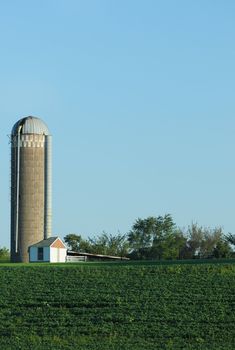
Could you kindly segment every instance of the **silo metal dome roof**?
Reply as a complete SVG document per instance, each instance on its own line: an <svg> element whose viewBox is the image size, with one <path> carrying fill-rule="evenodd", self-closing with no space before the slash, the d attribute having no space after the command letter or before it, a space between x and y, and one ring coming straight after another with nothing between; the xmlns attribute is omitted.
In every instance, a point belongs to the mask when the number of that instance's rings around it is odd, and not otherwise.
<svg viewBox="0 0 235 350"><path fill-rule="evenodd" d="M21 119L17 122L15 124L12 129L11 135L17 135L19 127L22 126L20 133L23 134L40 134L49 135L49 131L47 125L40 119L36 117L29 116Z"/></svg>

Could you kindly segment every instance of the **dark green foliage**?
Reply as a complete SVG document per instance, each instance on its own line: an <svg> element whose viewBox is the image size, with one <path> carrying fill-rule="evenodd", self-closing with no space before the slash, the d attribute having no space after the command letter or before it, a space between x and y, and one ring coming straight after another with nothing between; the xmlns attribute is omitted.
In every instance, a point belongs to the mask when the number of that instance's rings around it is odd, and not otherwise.
<svg viewBox="0 0 235 350"><path fill-rule="evenodd" d="M201 258L208 258L213 257L214 250L218 244L219 246L223 239L223 233L221 227L212 229L205 227L200 226L194 223L189 226L185 235L187 236L186 253L186 258L194 258L192 257Z"/></svg>
<svg viewBox="0 0 235 350"><path fill-rule="evenodd" d="M9 261L10 257L10 255L9 250L5 247L1 248L0 249L0 261Z"/></svg>
<svg viewBox="0 0 235 350"><path fill-rule="evenodd" d="M109 234L105 232L96 237L92 238L84 239L79 235L74 234L70 234L64 237L64 239L70 249L74 251L91 253L109 255L120 256L122 257L128 255L129 244L126 238L126 235L122 235L119 233L115 235Z"/></svg>
<svg viewBox="0 0 235 350"><path fill-rule="evenodd" d="M155 256L155 258L160 258L162 254L162 244L165 237L171 233L174 226L174 224L170 215L165 215L165 217L160 216L156 218L157 217L150 217L143 219L138 218L133 225L131 230L128 235L128 240L132 249L132 255L141 258L146 258Z"/></svg>
<svg viewBox="0 0 235 350"><path fill-rule="evenodd" d="M70 250L74 251L78 251L80 250L80 246L83 240L81 236L82 235L73 234L69 234L64 237L64 240Z"/></svg>
<svg viewBox="0 0 235 350"><path fill-rule="evenodd" d="M183 264L157 264L153 262L146 262L95 264L62 265L4 266L0 267L0 349L9 350L21 350L77 349L82 350L93 349L108 350L112 349L153 350L179 349L192 350L235 350L235 264L230 263L214 264L186 264L184 260Z"/></svg>
<svg viewBox="0 0 235 350"><path fill-rule="evenodd" d="M115 235L109 234L105 232L102 233L102 234L95 238L89 238L90 247L90 251L89 252L97 254L103 254L107 255L120 256L122 257L127 255L128 254L129 244L126 238L126 235L123 235L119 233Z"/></svg>
<svg viewBox="0 0 235 350"><path fill-rule="evenodd" d="M228 243L233 244L231 245L235 246L235 235L230 233L227 235L225 236L227 237L225 237Z"/></svg>
<svg viewBox="0 0 235 350"><path fill-rule="evenodd" d="M232 250L229 244L226 240L222 240L222 239L218 241L213 251L212 257L213 256L215 258L228 258L232 256Z"/></svg>
<svg viewBox="0 0 235 350"><path fill-rule="evenodd" d="M137 219L128 235L131 251L129 256L133 259L183 259L204 258L229 258L232 254L231 246L229 245L235 243L234 236L230 234L226 237L220 227L212 229L210 228L200 226L194 223L191 224L186 231L181 229L177 228L170 214L163 216L153 217L149 217L145 219Z"/></svg>
<svg viewBox="0 0 235 350"><path fill-rule="evenodd" d="M165 216L151 217L144 219L137 219L128 235L128 239L132 250L129 257L136 259L178 259L182 258L182 253L186 244L186 238L180 230L176 228L176 226L170 214L166 214Z"/></svg>
<svg viewBox="0 0 235 350"><path fill-rule="evenodd" d="M65 236L65 241L71 250L90 253L99 254L121 256L128 256L132 259L137 260L144 260L148 259L153 260L170 260L181 259L229 258L235 255L230 246L235 244L235 236L231 234L225 236L221 227L213 228L203 227L193 222L185 231L177 227L169 213L164 216L150 217L144 219L138 218L134 223L131 230L126 236L119 233L115 235L104 232L96 237L93 238L83 239L80 235L72 234Z"/></svg>

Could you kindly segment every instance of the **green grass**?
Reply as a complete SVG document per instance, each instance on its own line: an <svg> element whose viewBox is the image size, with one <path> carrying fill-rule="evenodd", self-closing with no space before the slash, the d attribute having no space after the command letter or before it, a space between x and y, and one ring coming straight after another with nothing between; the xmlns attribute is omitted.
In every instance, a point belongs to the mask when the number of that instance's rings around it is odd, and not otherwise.
<svg viewBox="0 0 235 350"><path fill-rule="evenodd" d="M126 260L120 261L93 261L83 262L83 261L76 263L75 262L67 263L12 263L9 261L0 261L0 266L17 267L23 267L21 266L32 268L32 267L51 266L69 267L74 266L78 267L79 266L85 266L89 267L94 266L130 266L135 265L140 266L149 265L153 266L164 265L187 265L210 264L235 264L235 258L224 259L222 258L220 259L199 259L177 260L134 260L124 261Z"/></svg>
<svg viewBox="0 0 235 350"><path fill-rule="evenodd" d="M235 350L235 260L223 261L201 261L166 262L145 261L141 262L120 262L52 264L0 264L0 350L30 349L34 350L75 349L126 350L130 349L141 350L169 349L222 350Z"/></svg>
<svg viewBox="0 0 235 350"><path fill-rule="evenodd" d="M0 259L0 265L3 264L10 264L10 259Z"/></svg>

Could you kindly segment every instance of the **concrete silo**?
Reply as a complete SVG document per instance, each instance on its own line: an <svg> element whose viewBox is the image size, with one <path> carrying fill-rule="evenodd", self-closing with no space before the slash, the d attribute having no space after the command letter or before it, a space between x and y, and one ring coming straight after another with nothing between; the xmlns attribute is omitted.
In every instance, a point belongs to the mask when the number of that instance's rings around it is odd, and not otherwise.
<svg viewBox="0 0 235 350"><path fill-rule="evenodd" d="M41 119L29 116L21 119L13 126L11 137L11 262L28 262L29 258L28 253L29 246L38 242L51 236L51 140L51 136L47 127Z"/></svg>

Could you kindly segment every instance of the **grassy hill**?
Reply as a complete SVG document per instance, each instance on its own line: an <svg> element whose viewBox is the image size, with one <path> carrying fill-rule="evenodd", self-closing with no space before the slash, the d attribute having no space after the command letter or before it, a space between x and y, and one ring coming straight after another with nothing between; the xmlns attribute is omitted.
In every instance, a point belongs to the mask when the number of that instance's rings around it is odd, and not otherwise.
<svg viewBox="0 0 235 350"><path fill-rule="evenodd" d="M121 349L152 350L176 349L235 350L235 261L211 262L186 262L182 263L137 262L115 263L87 263L55 265L45 264L34 265L14 264L0 264L0 348L5 350L24 349L40 350L55 349Z"/></svg>

